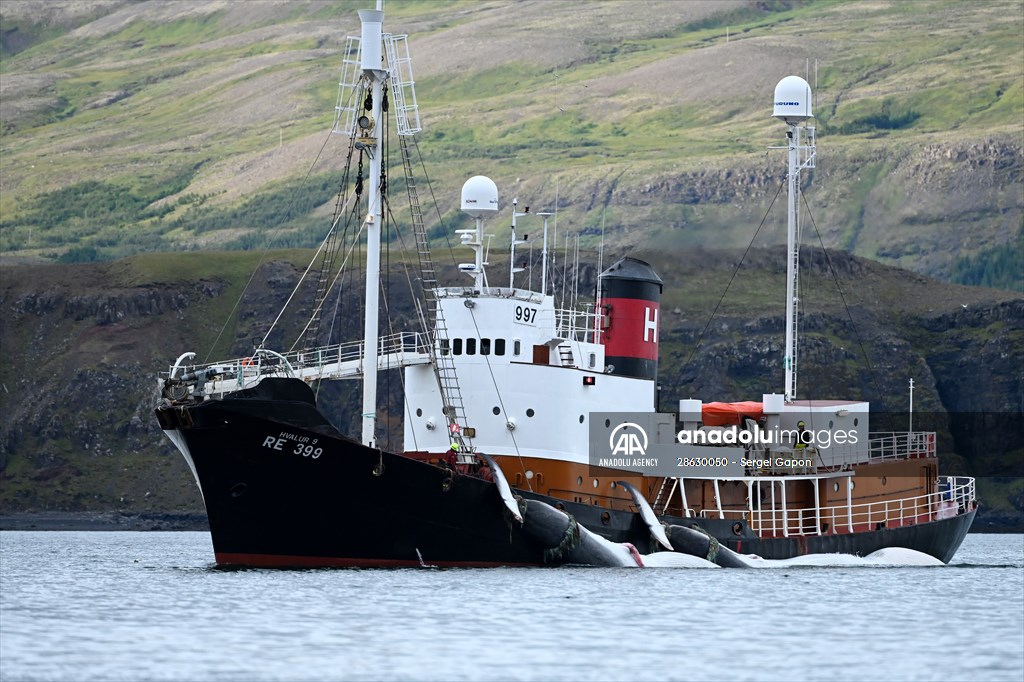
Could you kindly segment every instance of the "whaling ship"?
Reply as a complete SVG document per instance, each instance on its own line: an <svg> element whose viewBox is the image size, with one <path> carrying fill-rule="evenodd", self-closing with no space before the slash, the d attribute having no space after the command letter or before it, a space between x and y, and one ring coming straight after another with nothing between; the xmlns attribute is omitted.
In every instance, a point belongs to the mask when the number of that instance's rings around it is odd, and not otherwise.
<svg viewBox="0 0 1024 682"><path fill-rule="evenodd" d="M439 287L412 173L416 134L420 126L406 36L384 33L381 8L361 11L362 36L349 39L334 130L349 136L346 169L359 165L357 181L339 197L339 211L317 255L325 274L316 290L313 318L294 349L279 352L262 345L247 357L199 365L185 352L164 376L157 419L192 469L207 509L217 565L253 566L476 566L560 564L653 565L673 550L740 567L744 553L779 559L814 553L866 554L888 547L914 548L948 563L967 533L977 508L973 478L940 477L933 432L871 433L867 402L796 400L800 172L815 165L810 86L800 77L786 77L775 90L774 115L788 126L789 196L784 392L741 404L680 400L678 415L656 411L661 280L649 263L626 257L600 273L595 301L580 304L579 295L556 296L548 278L547 214L539 290L517 286L515 218L523 216L515 202L507 287L489 280L483 221L499 212L497 185L478 175L463 186L461 203L476 225L457 234L474 257L457 267L469 278L465 286ZM381 227L387 216L388 115L393 113L419 257L421 332L379 335ZM358 342L317 345L315 331L336 275L326 269L338 261L338 231L346 214L367 234L364 335ZM342 434L320 408L313 387L318 381L362 380L362 428L358 438ZM404 387L403 452L391 452L378 446L377 374L400 368Z"/></svg>

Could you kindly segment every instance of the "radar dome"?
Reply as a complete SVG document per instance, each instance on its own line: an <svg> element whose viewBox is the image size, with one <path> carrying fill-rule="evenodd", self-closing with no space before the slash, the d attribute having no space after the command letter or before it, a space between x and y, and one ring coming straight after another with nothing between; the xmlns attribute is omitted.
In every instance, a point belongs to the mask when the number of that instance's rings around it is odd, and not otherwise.
<svg viewBox="0 0 1024 682"><path fill-rule="evenodd" d="M474 176L464 183L461 195L461 209L476 219L495 213L499 210L498 203L498 191L496 185L490 178L483 176Z"/></svg>
<svg viewBox="0 0 1024 682"><path fill-rule="evenodd" d="M797 76L788 76L778 83L775 90L773 116L780 119L790 125L801 122L813 117L812 110L812 97L810 85L803 79Z"/></svg>

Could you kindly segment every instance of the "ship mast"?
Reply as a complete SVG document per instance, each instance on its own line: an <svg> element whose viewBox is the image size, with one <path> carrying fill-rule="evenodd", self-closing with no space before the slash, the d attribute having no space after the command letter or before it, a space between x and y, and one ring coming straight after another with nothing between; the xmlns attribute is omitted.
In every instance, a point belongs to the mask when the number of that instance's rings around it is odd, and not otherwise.
<svg viewBox="0 0 1024 682"><path fill-rule="evenodd" d="M381 126L380 124L382 85L388 74L382 67L382 44L383 1L378 0L376 10L359 10L361 25L361 64L364 76L370 82L371 120L360 120L359 126L371 141L362 141L371 157L368 181L368 207L364 222L367 238L364 337L362 416L362 443L369 447L376 447L376 405L377 399L379 294L380 288L381 214L380 180L382 163Z"/></svg>
<svg viewBox="0 0 1024 682"><path fill-rule="evenodd" d="M789 150L788 173L787 276L784 366L784 397L786 402L794 401L796 395L799 298L799 268L800 222L799 217L800 175L802 170L815 168L815 127L806 125L807 120L813 118L811 88L805 80L796 76L789 76L779 82L775 90L773 116L788 124L788 145L784 148Z"/></svg>

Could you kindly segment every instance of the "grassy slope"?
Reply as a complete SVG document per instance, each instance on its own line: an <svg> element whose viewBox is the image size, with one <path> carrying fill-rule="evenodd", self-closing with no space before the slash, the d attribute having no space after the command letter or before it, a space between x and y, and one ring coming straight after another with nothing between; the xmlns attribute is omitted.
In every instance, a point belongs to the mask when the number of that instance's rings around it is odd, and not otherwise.
<svg viewBox="0 0 1024 682"><path fill-rule="evenodd" d="M562 229L595 233L604 217L610 244L645 240L676 251L700 244L744 246L769 204L785 165L781 155L765 157L764 148L783 141L783 129L767 115L775 81L817 62L816 108L821 148L808 196L825 243L931 273L946 274L957 257L1021 240L1021 121L1024 116L1023 16L1019 2L806 3L654 3L650 25L635 20L626 3L525 2L394 2L388 9L388 29L411 32L419 98L426 126L420 142L445 212L466 175L491 174L506 197L515 193L551 208L558 201ZM42 25L17 1L0 10L5 33L14 28L35 36L37 43L3 59L4 99L0 191L0 249L9 254L44 255L89 243L106 256L154 250L251 246L265 242L270 225L285 230L277 244L310 245L323 225L308 206L329 201L329 193L311 190L295 211L282 210L297 192L287 181L304 175L324 143L334 101L344 33L355 33L354 2L262 3L247 11L233 4L179 3L141 12L132 4L98 3L65 20L67 30ZM343 142L334 136L313 171L315 183L330 182ZM265 199L251 210L237 210L258 193ZM761 243L778 242L780 232L765 230ZM120 198L105 206L97 196Z"/></svg>

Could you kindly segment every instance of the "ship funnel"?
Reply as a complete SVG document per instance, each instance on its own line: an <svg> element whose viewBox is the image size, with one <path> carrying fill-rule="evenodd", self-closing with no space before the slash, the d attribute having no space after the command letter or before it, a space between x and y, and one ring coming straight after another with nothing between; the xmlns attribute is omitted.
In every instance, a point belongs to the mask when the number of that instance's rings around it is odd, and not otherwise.
<svg viewBox="0 0 1024 682"><path fill-rule="evenodd" d="M496 184L489 178L484 176L474 176L464 183L461 195L461 209L473 217L482 218L497 213L499 209L498 204L498 192Z"/></svg>
<svg viewBox="0 0 1024 682"><path fill-rule="evenodd" d="M626 257L618 261L599 276L601 308L601 343L605 346L606 364L615 368L609 373L651 380L657 379L660 298L664 283L649 264L639 259Z"/></svg>
<svg viewBox="0 0 1024 682"><path fill-rule="evenodd" d="M812 95L810 86L804 79L797 76L788 76L778 83L775 90L773 116L783 121L789 125L794 125L813 117L812 108Z"/></svg>

